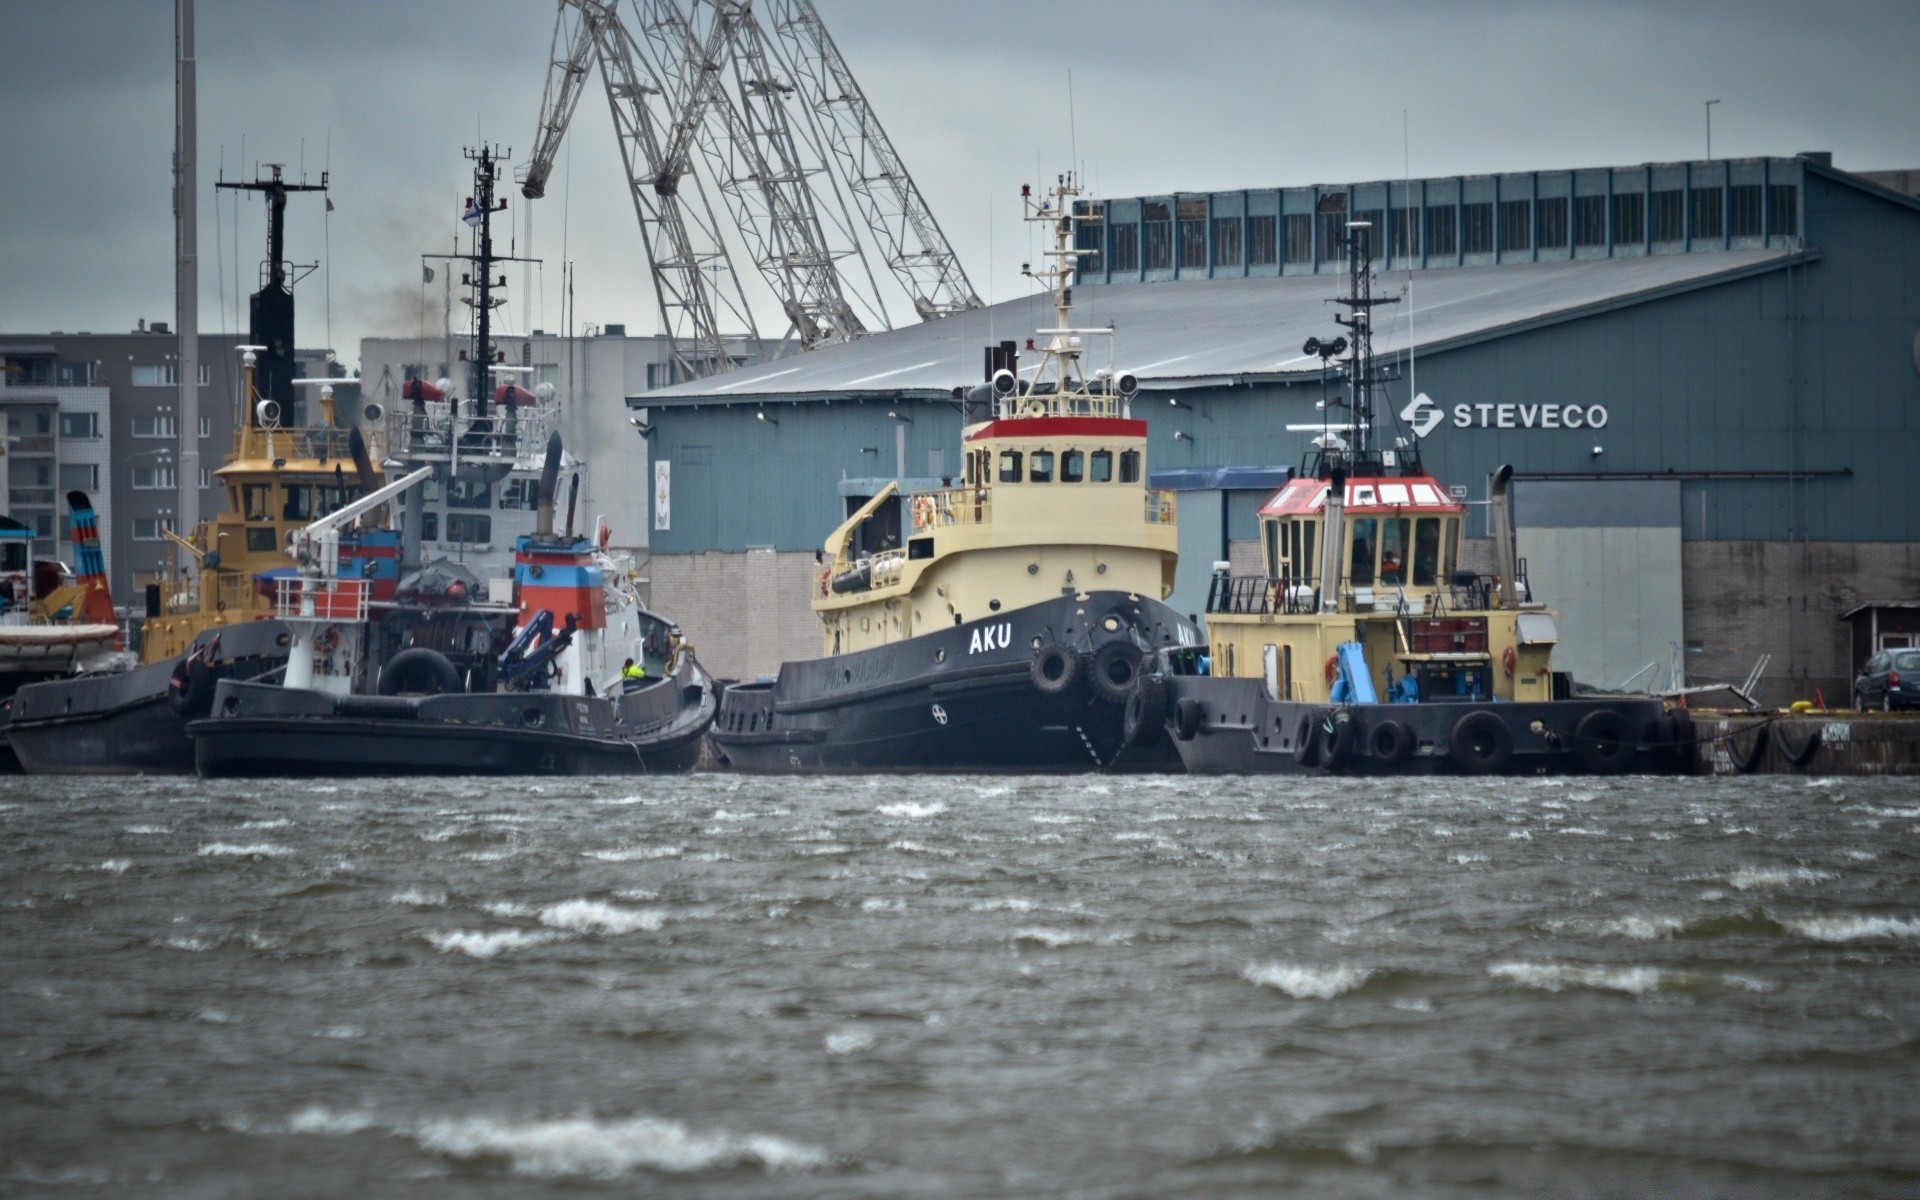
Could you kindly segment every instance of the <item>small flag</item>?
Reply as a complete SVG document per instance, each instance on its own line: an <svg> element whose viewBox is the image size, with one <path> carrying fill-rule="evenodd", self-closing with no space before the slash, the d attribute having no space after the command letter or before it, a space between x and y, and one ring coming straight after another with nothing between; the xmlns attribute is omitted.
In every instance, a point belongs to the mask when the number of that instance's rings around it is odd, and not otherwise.
<svg viewBox="0 0 1920 1200"><path fill-rule="evenodd" d="M429 283L433 282L435 278L435 271L430 267L423 265L423 283Z"/></svg>
<svg viewBox="0 0 1920 1200"><path fill-rule="evenodd" d="M335 207L329 196L325 201L325 211L330 213L335 210Z"/></svg>
<svg viewBox="0 0 1920 1200"><path fill-rule="evenodd" d="M463 220L471 226L478 226L482 219L482 213L480 207L473 199L469 198Z"/></svg>

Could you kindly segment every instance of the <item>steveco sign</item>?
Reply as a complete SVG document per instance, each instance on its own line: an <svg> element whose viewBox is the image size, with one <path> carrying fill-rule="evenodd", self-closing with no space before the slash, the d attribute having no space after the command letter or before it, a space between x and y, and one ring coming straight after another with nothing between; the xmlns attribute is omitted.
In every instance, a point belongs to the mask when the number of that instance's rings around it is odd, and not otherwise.
<svg viewBox="0 0 1920 1200"><path fill-rule="evenodd" d="M1456 404L1451 411L1451 422L1454 428L1572 430L1596 430L1604 428L1611 417L1605 405L1552 404L1479 404ZM1418 438L1424 438L1448 420L1448 414L1422 392L1399 414Z"/></svg>

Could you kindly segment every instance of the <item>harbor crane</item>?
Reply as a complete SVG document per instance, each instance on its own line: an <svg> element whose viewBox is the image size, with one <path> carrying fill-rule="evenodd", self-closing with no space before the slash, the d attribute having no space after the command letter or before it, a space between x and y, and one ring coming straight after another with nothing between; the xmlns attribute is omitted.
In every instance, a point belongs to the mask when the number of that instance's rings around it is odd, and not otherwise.
<svg viewBox="0 0 1920 1200"><path fill-rule="evenodd" d="M867 247L872 245L923 320L981 306L946 238L809 0L735 0L627 0L560 0L534 147L520 183L529 199L543 195L567 127L596 67L605 88L678 379L722 373L735 365L723 327L759 340L743 286L708 194L708 184L719 191L732 227L788 320L786 332L803 350L850 340L891 324Z"/></svg>

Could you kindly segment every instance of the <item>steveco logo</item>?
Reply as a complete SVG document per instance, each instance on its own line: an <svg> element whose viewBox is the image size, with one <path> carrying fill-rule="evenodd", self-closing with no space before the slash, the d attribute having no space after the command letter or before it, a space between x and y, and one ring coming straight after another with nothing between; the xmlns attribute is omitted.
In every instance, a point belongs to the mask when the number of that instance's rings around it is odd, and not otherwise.
<svg viewBox="0 0 1920 1200"><path fill-rule="evenodd" d="M1455 404L1451 414L1451 424L1458 429L1476 428L1566 430L1597 430L1605 427L1611 417L1605 405L1551 404ZM1424 439L1448 419L1447 413L1422 392L1400 414L1418 439Z"/></svg>

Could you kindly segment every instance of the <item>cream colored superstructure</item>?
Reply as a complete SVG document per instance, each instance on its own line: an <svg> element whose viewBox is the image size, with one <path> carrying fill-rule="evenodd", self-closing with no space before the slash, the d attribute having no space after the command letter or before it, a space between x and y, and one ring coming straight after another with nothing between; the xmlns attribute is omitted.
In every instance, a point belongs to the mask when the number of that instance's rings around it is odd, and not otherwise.
<svg viewBox="0 0 1920 1200"><path fill-rule="evenodd" d="M991 418L965 427L961 486L903 495L890 483L827 538L813 606L822 619L826 655L875 647L1075 593L1119 590L1159 600L1171 594L1178 551L1173 494L1146 488L1146 425L1128 412L1136 384L1109 365L1089 379L1080 369L1086 338L1112 336L1112 329L1073 329L1070 324L1073 247L1071 204L1079 189L1064 177L1044 201L1028 200L1028 217L1051 227L1053 267L1033 274L1053 285L1056 327L1034 331L1048 342L1030 383L1006 369L975 392L991 391ZM900 530L892 545L864 545L863 532L869 527Z"/></svg>

